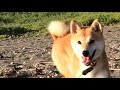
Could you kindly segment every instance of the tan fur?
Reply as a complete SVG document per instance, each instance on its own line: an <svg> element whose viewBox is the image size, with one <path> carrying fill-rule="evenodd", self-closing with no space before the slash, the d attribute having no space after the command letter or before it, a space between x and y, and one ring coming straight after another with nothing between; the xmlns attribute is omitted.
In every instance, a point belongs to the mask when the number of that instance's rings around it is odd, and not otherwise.
<svg viewBox="0 0 120 90"><path fill-rule="evenodd" d="M81 27L81 26L76 23L78 22L72 21L70 22L70 26L67 26L64 22L58 21L53 21L49 23L48 29L52 36L54 40L53 46L52 49L52 59L58 70L64 77L69 78L106 78L110 77L109 69L108 64L107 57L105 51L105 47L104 38L102 33L102 29L101 25L97 19L96 20L95 19L91 25L92 26L85 27ZM95 66L93 70L86 75L82 75L82 71L88 68L90 66L85 66L82 62L82 58L81 53L82 51L87 49L91 51L89 52L92 53L94 48L96 49L96 53L93 59L94 59L97 61L97 65ZM88 44L89 37L90 38L94 38L96 42L91 45ZM77 42L80 40L82 43L80 46Z"/></svg>

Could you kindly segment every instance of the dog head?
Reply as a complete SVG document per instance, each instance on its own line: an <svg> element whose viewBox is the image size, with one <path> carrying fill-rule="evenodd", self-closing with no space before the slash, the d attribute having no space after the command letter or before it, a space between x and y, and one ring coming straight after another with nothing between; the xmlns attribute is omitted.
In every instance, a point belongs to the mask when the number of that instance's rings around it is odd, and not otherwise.
<svg viewBox="0 0 120 90"><path fill-rule="evenodd" d="M85 64L86 66L89 65L90 62L98 58L102 53L105 47L104 39L103 37L103 33L102 29L101 24L96 18L92 23L91 26L85 27L80 26L77 22L73 21L70 22L70 27L71 41L71 45L73 49L73 50L76 55L80 60L82 59L82 61L81 62Z"/></svg>

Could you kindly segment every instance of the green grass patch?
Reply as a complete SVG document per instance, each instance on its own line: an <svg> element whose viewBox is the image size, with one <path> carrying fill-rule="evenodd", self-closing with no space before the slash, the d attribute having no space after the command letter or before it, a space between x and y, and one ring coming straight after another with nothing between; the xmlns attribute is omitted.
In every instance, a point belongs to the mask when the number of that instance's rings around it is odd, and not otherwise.
<svg viewBox="0 0 120 90"><path fill-rule="evenodd" d="M76 20L79 24L84 25L86 26L91 24L94 19L99 19L101 21L102 25L117 24L119 24L120 22L120 12L0 12L0 38L6 38L10 37L13 38L20 37L24 37L39 36L43 34L47 34L48 33L47 28L46 28L49 22L53 20L61 20L66 22L70 22L72 20Z"/></svg>

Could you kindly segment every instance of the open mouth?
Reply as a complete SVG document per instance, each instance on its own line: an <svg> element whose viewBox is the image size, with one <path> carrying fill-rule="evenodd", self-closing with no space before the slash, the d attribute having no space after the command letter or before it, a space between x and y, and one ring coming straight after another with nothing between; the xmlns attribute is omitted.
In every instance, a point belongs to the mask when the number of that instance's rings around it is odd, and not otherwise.
<svg viewBox="0 0 120 90"><path fill-rule="evenodd" d="M95 49L92 55L93 56L88 56L82 57L83 59L83 63L87 66L89 66L92 61L93 58L95 54L96 50Z"/></svg>

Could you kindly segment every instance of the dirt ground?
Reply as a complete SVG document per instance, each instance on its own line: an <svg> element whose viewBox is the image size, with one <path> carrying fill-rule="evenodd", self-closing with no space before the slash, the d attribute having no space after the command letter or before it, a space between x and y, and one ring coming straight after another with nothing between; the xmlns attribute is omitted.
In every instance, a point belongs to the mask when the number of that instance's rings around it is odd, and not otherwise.
<svg viewBox="0 0 120 90"><path fill-rule="evenodd" d="M62 75L58 72L51 59L51 47L53 42L51 36L49 35L45 36L35 37L26 38L12 39L1 39L0 42L0 78L62 78ZM106 51L109 62L109 64L111 75L114 78L119 78L120 76L120 27L116 26L106 26L102 29L104 30L104 34L106 45Z"/></svg>

